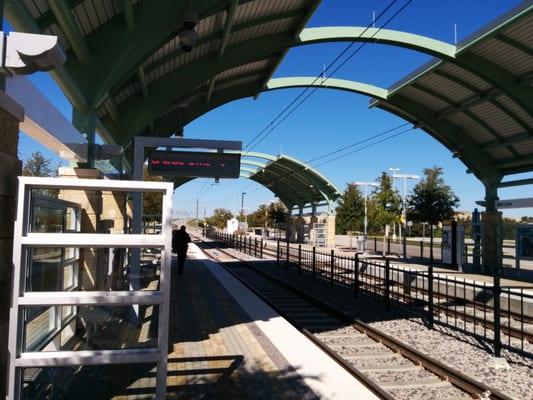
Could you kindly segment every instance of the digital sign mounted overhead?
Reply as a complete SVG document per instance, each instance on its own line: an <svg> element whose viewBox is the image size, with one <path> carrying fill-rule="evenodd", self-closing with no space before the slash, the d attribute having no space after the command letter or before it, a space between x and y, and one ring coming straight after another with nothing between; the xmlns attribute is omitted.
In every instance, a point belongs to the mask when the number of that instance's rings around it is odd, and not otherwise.
<svg viewBox="0 0 533 400"><path fill-rule="evenodd" d="M166 151L155 151L148 157L148 163L149 173L152 175L182 177L224 178L238 178L240 174L240 154L220 153L194 152Z"/></svg>

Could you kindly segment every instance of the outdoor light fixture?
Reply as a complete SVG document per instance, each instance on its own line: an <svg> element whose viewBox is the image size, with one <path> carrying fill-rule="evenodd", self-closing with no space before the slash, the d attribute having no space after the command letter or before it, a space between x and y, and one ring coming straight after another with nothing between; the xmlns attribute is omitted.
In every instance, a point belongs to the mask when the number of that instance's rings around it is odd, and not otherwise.
<svg viewBox="0 0 533 400"><path fill-rule="evenodd" d="M180 39L179 44L182 50L187 53L192 51L195 44L197 38L197 34L194 29L198 23L198 17L196 12L191 8L187 8L184 12L182 19L182 25L179 34Z"/></svg>

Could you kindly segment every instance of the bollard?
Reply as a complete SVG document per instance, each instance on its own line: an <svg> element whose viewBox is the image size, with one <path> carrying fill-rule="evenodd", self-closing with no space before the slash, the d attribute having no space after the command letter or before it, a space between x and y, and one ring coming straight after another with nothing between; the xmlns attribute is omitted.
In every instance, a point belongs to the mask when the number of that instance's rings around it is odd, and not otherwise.
<svg viewBox="0 0 533 400"><path fill-rule="evenodd" d="M390 310L390 292L389 288L390 284L390 261L386 259L385 266L385 277L384 282L385 288L384 286L385 294L385 302L386 310Z"/></svg>
<svg viewBox="0 0 533 400"><path fill-rule="evenodd" d="M359 293L359 267L358 269L359 262L358 257L358 253L355 253L354 260L354 274L353 278L354 282L353 293L355 298L357 298Z"/></svg>
<svg viewBox="0 0 533 400"><path fill-rule="evenodd" d="M260 250L260 257L262 260L263 256L263 238L261 238L260 245L261 245Z"/></svg>
<svg viewBox="0 0 533 400"><path fill-rule="evenodd" d="M312 280L315 280L316 268L316 249L313 245L312 256Z"/></svg>
<svg viewBox="0 0 533 400"><path fill-rule="evenodd" d="M407 242L405 234L404 233L403 240L403 256L404 260L407 260Z"/></svg>
<svg viewBox="0 0 533 400"><path fill-rule="evenodd" d="M257 239L258 238L254 237L254 257L257 258Z"/></svg>
<svg viewBox="0 0 533 400"><path fill-rule="evenodd" d="M331 252L330 265L330 282L332 288L334 285L334 264L335 260L334 255L334 251L332 248Z"/></svg>
<svg viewBox="0 0 533 400"><path fill-rule="evenodd" d="M252 238L250 235L249 240L248 254L252 255Z"/></svg>
<svg viewBox="0 0 533 400"><path fill-rule="evenodd" d="M299 244L298 247L298 273L300 276L301 272L301 244Z"/></svg>
<svg viewBox="0 0 533 400"><path fill-rule="evenodd" d="M428 309L429 319L428 323L430 329L433 329L434 323L434 305L433 284L433 267L431 264L428 268Z"/></svg>
<svg viewBox="0 0 533 400"><path fill-rule="evenodd" d="M423 260L424 246L424 242L422 241L420 241L420 256L421 260Z"/></svg>
<svg viewBox="0 0 533 400"><path fill-rule="evenodd" d="M377 239L378 238L374 237L374 252L377 253Z"/></svg>
<svg viewBox="0 0 533 400"><path fill-rule="evenodd" d="M387 239L387 254L390 254L391 252L391 239L389 236Z"/></svg>

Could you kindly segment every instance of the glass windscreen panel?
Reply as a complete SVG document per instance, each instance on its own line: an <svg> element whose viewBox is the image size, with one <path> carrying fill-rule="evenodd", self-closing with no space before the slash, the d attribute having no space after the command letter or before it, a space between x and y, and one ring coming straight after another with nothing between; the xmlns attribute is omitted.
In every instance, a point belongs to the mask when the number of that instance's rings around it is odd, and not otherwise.
<svg viewBox="0 0 533 400"><path fill-rule="evenodd" d="M145 399L154 399L156 391L156 381L157 369L155 363L116 365L81 366L65 367L23 368L21 372L22 387L21 400L71 400L124 399L128 398Z"/></svg>
<svg viewBox="0 0 533 400"><path fill-rule="evenodd" d="M109 350L135 348L156 348L158 331L158 305L97 306L82 305L84 306L58 306L44 307L30 306L24 307L25 318L23 334L24 339L23 352L30 352L71 351L94 350Z"/></svg>
<svg viewBox="0 0 533 400"><path fill-rule="evenodd" d="M25 292L54 291L99 291L158 290L162 258L162 252L160 248L140 248L140 267L135 269L132 265L132 249L126 248L106 248L40 247L38 248L26 248L25 279Z"/></svg>

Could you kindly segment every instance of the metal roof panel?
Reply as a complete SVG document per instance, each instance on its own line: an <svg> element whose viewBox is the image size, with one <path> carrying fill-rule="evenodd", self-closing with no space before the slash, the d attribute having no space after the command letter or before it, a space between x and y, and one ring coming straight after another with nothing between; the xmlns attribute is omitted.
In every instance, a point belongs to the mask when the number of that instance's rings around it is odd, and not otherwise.
<svg viewBox="0 0 533 400"><path fill-rule="evenodd" d="M471 108L470 111L481 119L500 135L511 135L519 133L523 131L522 127L513 120L509 115L493 104L488 102L484 102Z"/></svg>
<svg viewBox="0 0 533 400"><path fill-rule="evenodd" d="M521 75L527 72L532 72L532 56L527 54L515 47L495 39L490 39L485 42L481 43L473 49L473 53L485 58L516 75Z"/></svg>

